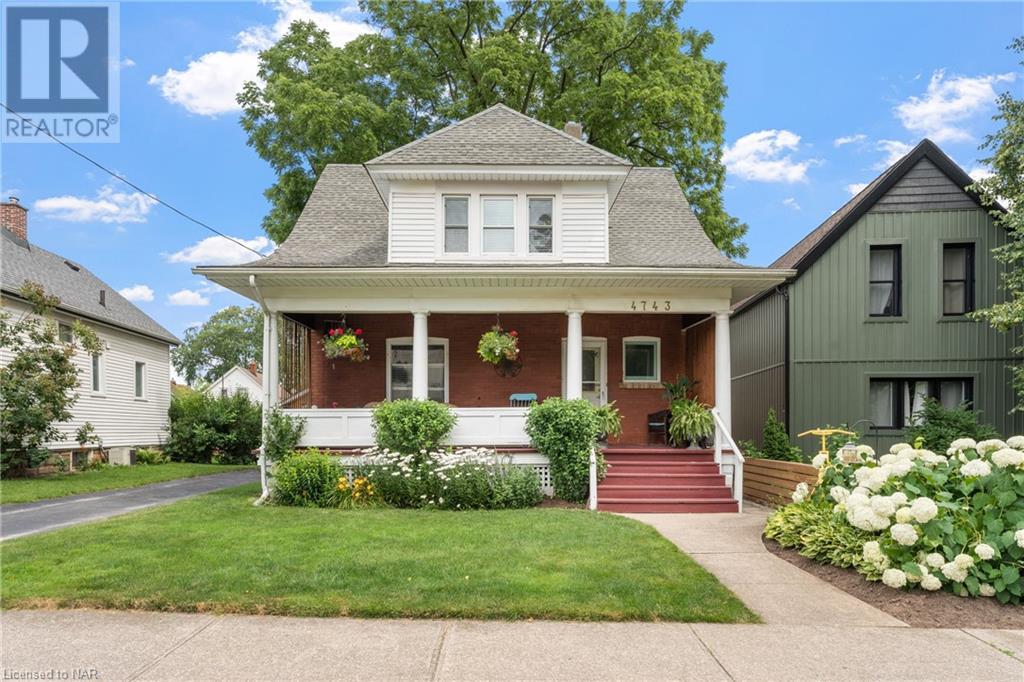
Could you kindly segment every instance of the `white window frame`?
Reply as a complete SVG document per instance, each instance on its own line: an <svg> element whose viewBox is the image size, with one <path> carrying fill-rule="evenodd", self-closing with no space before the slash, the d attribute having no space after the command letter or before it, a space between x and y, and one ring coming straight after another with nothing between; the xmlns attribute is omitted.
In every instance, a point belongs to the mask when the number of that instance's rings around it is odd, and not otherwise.
<svg viewBox="0 0 1024 682"><path fill-rule="evenodd" d="M105 393L104 369L105 363L104 357L102 353L92 353L90 356L90 386L92 395L101 395Z"/></svg>
<svg viewBox="0 0 1024 682"><path fill-rule="evenodd" d="M514 257L519 256L519 233L521 232L520 207L519 195L513 194L480 194L479 199L479 233L478 242L481 255L487 257ZM511 228L495 225L489 229L500 229L504 230L511 229L512 235L512 249L508 251L484 251L484 235L488 227L484 221L485 212L484 207L487 200L495 200L510 201L512 205L512 223Z"/></svg>
<svg viewBox="0 0 1024 682"><path fill-rule="evenodd" d="M147 366L146 361L136 360L133 366L133 391L134 399L143 401L147 399L147 395L148 383L146 374ZM140 376L139 369L140 365L142 369Z"/></svg>
<svg viewBox="0 0 1024 682"><path fill-rule="evenodd" d="M392 400L392 346L413 346L413 337L394 337L386 339L386 377L385 394L387 400ZM444 404L449 404L450 380L450 367L449 342L447 338L433 337L428 337L428 345L443 345L444 353Z"/></svg>
<svg viewBox="0 0 1024 682"><path fill-rule="evenodd" d="M652 336L630 336L622 338L622 382L634 384L641 383L660 383L662 366L661 355L661 338ZM655 356L654 369L654 376L641 378L635 377L628 377L626 369L626 349L629 344L653 344Z"/></svg>
<svg viewBox="0 0 1024 682"><path fill-rule="evenodd" d="M447 192L441 194L441 233L440 250L445 256L466 257L472 253L472 215L473 207L472 196L467 193ZM466 251L447 251L446 244L447 219L446 204L447 199L465 199L467 203L466 218L467 247Z"/></svg>
<svg viewBox="0 0 1024 682"><path fill-rule="evenodd" d="M532 258L541 257L552 257L556 252L555 230L556 198L554 194L532 193L528 193L525 197L525 219L524 223L525 243L525 255ZM551 201L551 224L549 229L551 230L551 252L530 252L530 232L533 227L530 218L530 203L534 199Z"/></svg>

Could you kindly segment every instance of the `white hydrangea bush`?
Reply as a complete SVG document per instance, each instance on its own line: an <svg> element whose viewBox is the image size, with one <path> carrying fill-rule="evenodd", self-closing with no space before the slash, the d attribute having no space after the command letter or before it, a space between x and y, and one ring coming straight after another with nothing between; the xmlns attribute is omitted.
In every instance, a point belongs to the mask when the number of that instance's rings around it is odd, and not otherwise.
<svg viewBox="0 0 1024 682"><path fill-rule="evenodd" d="M775 512L764 533L788 546L800 545L802 538L814 537L815 546L800 546L802 554L826 561L861 546L855 562L848 562L867 577L896 589L948 590L962 596L994 597L1001 602L1020 604L1024 595L1024 435L1003 440L958 438L941 454L900 442L876 459L870 448L815 459L820 478L813 490L806 486L794 493L794 504ZM799 529L799 523L828 525L831 530L811 529ZM836 548L822 547L822 537L835 542Z"/></svg>

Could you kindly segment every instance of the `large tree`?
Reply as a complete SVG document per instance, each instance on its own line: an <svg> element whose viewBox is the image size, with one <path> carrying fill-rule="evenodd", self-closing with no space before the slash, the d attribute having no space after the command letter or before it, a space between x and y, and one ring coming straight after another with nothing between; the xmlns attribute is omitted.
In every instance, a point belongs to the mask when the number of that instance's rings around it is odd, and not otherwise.
<svg viewBox="0 0 1024 682"><path fill-rule="evenodd" d="M362 0L360 6L377 31L333 48L326 33L310 23L296 22L279 42L260 54L259 82L248 82L239 97L249 144L274 167L279 179L265 192L272 205L263 228L278 243L288 234L326 163L360 163L499 102L559 128L571 119L582 123L589 142L638 164L671 167L710 237L729 256L744 256L746 226L726 213L721 200L725 174L720 158L723 141L724 64L704 56L713 39L709 33L679 27L684 2L645 2L632 9L608 7L603 0L548 2L521 0L511 2L439 0L427 3Z"/></svg>
<svg viewBox="0 0 1024 682"><path fill-rule="evenodd" d="M172 362L176 371L192 386L198 380L209 382L217 380L234 366L245 366L252 362L262 364L263 315L256 306L229 306L212 315L205 323L186 329L182 345L172 352Z"/></svg>
<svg viewBox="0 0 1024 682"><path fill-rule="evenodd" d="M975 184L986 200L995 209L997 201L1007 210L992 210L996 221L1008 231L1009 243L993 250L994 257L1006 266L1001 283L1006 295L1005 300L975 314L1001 331L1011 334L1024 345L1024 262L1024 169L1024 99L1014 98L1010 92L1005 92L998 98L998 112L994 119L1002 123L1001 129L986 138L981 148L989 150L992 154L983 161L991 167L993 174ZM1018 398L1015 409L1024 410L1024 362L1018 362L1011 369ZM1024 58L1024 36L1011 43L1011 48ZM1014 348L1016 355L1024 355L1024 346L1019 345Z"/></svg>

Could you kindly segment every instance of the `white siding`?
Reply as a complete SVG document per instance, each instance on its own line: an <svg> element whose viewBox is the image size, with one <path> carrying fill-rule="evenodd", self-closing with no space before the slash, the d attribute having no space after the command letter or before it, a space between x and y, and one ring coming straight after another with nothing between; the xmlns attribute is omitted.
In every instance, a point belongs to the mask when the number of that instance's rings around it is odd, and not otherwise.
<svg viewBox="0 0 1024 682"><path fill-rule="evenodd" d="M603 263L608 261L608 212L606 194L580 194L566 193L562 195L561 210L562 232L562 261L568 263Z"/></svg>
<svg viewBox="0 0 1024 682"><path fill-rule="evenodd" d="M240 391L248 395L250 399L259 404L263 403L262 386L245 368L234 367L219 379L208 386L204 391L209 395L216 398L222 395L222 388L227 395L233 395Z"/></svg>
<svg viewBox="0 0 1024 682"><path fill-rule="evenodd" d="M389 261L397 263L433 262L435 258L437 233L437 200L434 191L392 191L390 205Z"/></svg>
<svg viewBox="0 0 1024 682"><path fill-rule="evenodd" d="M167 414L170 401L170 361L168 344L103 325L90 323L106 347L101 360L102 384L100 393L92 393L92 364L90 354L79 351L74 358L80 377L79 398L72 408L73 419L59 426L66 439L48 444L54 450L78 447L74 439L76 429L87 421L91 423L97 435L102 438L104 447L115 447L162 444L166 439ZM145 362L145 398L135 399L135 361ZM27 309L22 303L3 298L4 310L19 314ZM0 348L0 364L6 364L10 356L9 351ZM58 313L55 318L69 324L74 318Z"/></svg>

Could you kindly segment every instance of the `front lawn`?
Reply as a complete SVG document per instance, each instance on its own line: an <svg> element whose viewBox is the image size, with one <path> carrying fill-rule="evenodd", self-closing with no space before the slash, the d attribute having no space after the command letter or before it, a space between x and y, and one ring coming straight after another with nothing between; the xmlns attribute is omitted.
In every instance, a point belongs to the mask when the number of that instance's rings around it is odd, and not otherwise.
<svg viewBox="0 0 1024 682"><path fill-rule="evenodd" d="M758 618L721 584L652 528L624 517L565 509L460 512L382 509L349 511L287 507L253 507L257 486L241 486L107 521L4 542L0 605L4 608L122 608L318 616L520 618L756 622Z"/></svg>
<svg viewBox="0 0 1024 682"><path fill-rule="evenodd" d="M104 469L73 473L67 473L20 479L4 479L0 484L0 504L18 503L114 489L131 488L153 483L225 472L247 468L252 465L226 465L183 463L169 463L157 465L113 466Z"/></svg>

